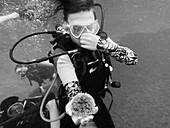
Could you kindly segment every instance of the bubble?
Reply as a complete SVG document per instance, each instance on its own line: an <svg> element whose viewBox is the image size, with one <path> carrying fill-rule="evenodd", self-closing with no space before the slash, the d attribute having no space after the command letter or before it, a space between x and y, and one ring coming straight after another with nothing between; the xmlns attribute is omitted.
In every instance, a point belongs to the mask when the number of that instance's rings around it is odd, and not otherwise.
<svg viewBox="0 0 170 128"><path fill-rule="evenodd" d="M50 30L55 30L55 25L61 23L62 19L62 15L58 14L59 15L54 15L54 13L55 5L54 0L4 0L3 9L0 13L0 15L4 15L9 14L15 11L18 11L23 12L23 16L20 18L12 20L2 23L0 27L1 31L0 32L0 38L2 43L3 41L5 45L10 49L16 41L29 34L35 33L36 32L40 32ZM48 35L49 36L43 35L39 35L37 36L31 37L21 42L21 45L18 45L18 47L15 52L16 56L22 59L33 59L47 55L47 53L51 46L50 45L49 41L51 37Z"/></svg>

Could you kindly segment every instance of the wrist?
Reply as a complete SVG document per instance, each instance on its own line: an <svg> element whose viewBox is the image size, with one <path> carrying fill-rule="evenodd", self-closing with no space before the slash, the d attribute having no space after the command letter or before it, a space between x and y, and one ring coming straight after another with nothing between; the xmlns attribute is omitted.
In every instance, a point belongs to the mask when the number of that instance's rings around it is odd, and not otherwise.
<svg viewBox="0 0 170 128"><path fill-rule="evenodd" d="M68 83L63 87L65 87L66 93L69 100L69 101L75 96L79 93L81 92L81 87L80 87L78 82L77 81L73 81Z"/></svg>
<svg viewBox="0 0 170 128"><path fill-rule="evenodd" d="M97 49L103 51L107 52L114 51L115 51L118 46L118 44L114 43L110 38L104 39L100 38L98 41L97 45Z"/></svg>

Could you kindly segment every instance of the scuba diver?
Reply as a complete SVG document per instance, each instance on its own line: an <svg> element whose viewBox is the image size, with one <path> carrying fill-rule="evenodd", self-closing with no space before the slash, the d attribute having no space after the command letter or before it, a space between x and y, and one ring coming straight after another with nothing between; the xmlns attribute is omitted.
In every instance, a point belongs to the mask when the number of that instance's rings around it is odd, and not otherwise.
<svg viewBox="0 0 170 128"><path fill-rule="evenodd" d="M58 0L56 11L63 10L64 22L62 25L57 26L57 31L61 33L55 38L54 46L51 51L50 55L54 55L68 51L78 49L78 52L72 54L59 56L52 59L49 61L54 64L54 66L61 81L61 85L59 93L59 97L66 95L66 99L61 99L59 104L59 108L61 113L65 111L70 114L60 120L61 128L76 128L87 125L88 123L92 121L96 124L97 128L113 128L115 127L110 114L102 99L105 95L105 89L108 85L110 80L111 74L111 66L110 57L114 58L118 61L127 65L133 65L137 64L138 60L136 53L135 53L127 47L121 46L110 39L104 31L100 27L96 14L94 10L95 4L93 0ZM91 116L81 118L71 113L70 103L72 103L73 98L75 98L80 92L84 92L90 94L94 98L95 102L99 109L97 113Z"/></svg>
<svg viewBox="0 0 170 128"><path fill-rule="evenodd" d="M138 63L138 58L136 54L130 49L126 47L121 46L113 41L103 30L102 25L99 24L94 7L100 5L96 3L92 0L55 0L56 6L55 14L62 10L64 21L62 25L57 25L55 34L53 36L54 40L50 43L54 45L49 53L50 62L53 64L56 71L56 77L59 77L60 81L58 93L59 101L58 110L62 113L66 112L67 114L60 120L60 124L61 128L79 128L91 126L96 128L113 128L115 127L108 109L103 102L103 98L105 97L105 93L108 92L108 86L111 85L112 87L111 75L112 67L110 57L114 58L118 61L127 65L134 65ZM78 108L74 107L74 111L81 111L81 107L85 107L89 108L88 106L84 106L84 102L87 105L94 101L97 108L95 112L86 116L80 116L72 111L73 105L76 106L75 101L82 93L84 93L92 97L90 100L85 101L84 99L80 100L79 104L81 104ZM12 51L19 42L26 38L36 34L34 33L19 40L10 51L11 54ZM31 19L32 10L28 13ZM39 63L41 59L37 59L36 62ZM68 55L68 51L77 51L75 52L70 52ZM84 110L82 113L86 113ZM92 110L84 109L90 111Z"/></svg>

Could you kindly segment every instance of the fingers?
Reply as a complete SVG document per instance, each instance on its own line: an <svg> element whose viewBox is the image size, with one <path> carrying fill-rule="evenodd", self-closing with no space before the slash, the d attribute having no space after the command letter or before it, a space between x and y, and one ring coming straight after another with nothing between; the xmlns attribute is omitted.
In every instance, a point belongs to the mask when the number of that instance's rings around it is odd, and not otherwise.
<svg viewBox="0 0 170 128"><path fill-rule="evenodd" d="M80 40L81 45L87 45L91 44L91 42L86 40Z"/></svg>
<svg viewBox="0 0 170 128"><path fill-rule="evenodd" d="M83 48L94 51L95 50L97 49L97 44L94 44L94 43L83 40L80 41L81 45L79 45Z"/></svg>
<svg viewBox="0 0 170 128"><path fill-rule="evenodd" d="M73 122L75 122L73 123L77 125L80 124L83 126L87 125L87 124L95 117L91 115L83 118L84 117L78 116L77 116L73 114L71 117Z"/></svg>
<svg viewBox="0 0 170 128"><path fill-rule="evenodd" d="M73 123L77 125L81 123L82 116L81 118L79 115L79 117L75 115L72 115L71 117L73 122L75 122Z"/></svg>
<svg viewBox="0 0 170 128"><path fill-rule="evenodd" d="M94 35L89 33L86 33L82 34L82 36L80 38L81 47L86 49L91 50L93 51L97 49L96 47L97 45L97 41L98 43L99 37L96 35Z"/></svg>
<svg viewBox="0 0 170 128"><path fill-rule="evenodd" d="M80 40L84 40L89 41L92 37L93 35L89 33L83 33L80 38Z"/></svg>
<svg viewBox="0 0 170 128"><path fill-rule="evenodd" d="M84 118L82 118L80 122L82 126L83 125L86 125L95 117L91 115L89 116L88 116Z"/></svg>
<svg viewBox="0 0 170 128"><path fill-rule="evenodd" d="M80 40L91 41L95 41L95 42L99 40L100 37L97 35L96 35L89 33L83 33L80 38Z"/></svg>

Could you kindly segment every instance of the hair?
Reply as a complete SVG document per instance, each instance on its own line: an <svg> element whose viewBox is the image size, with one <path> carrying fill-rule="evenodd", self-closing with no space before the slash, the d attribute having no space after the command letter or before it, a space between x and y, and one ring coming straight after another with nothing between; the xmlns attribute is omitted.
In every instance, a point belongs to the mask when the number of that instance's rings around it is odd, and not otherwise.
<svg viewBox="0 0 170 128"><path fill-rule="evenodd" d="M68 19L68 15L70 14L77 13L83 11L87 11L91 10L94 6L94 1L92 0L60 0L56 1L58 5L56 8L55 12L56 14L59 10L63 10L64 20L67 21Z"/></svg>

